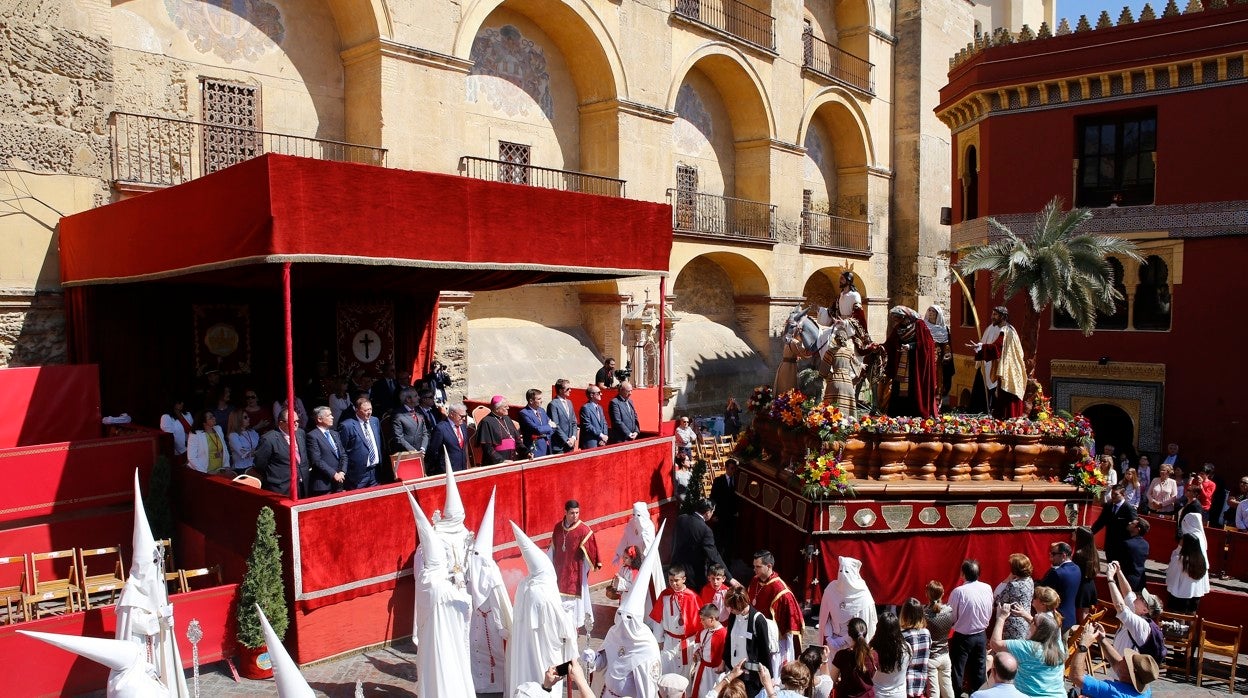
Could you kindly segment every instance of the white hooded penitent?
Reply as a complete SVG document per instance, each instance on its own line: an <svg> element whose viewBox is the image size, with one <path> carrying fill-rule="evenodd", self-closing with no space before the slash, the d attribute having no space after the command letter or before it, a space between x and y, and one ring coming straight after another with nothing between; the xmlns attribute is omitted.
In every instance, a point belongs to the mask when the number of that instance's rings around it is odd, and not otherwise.
<svg viewBox="0 0 1248 698"><path fill-rule="evenodd" d="M168 695L166 687L151 676L141 648L135 642L106 638L85 637L19 630L22 634L58 647L106 666L110 669L106 692L107 698L158 698Z"/></svg>
<svg viewBox="0 0 1248 698"><path fill-rule="evenodd" d="M513 533L527 567L528 575L520 584L516 591L511 637L506 649L508 678L505 695L511 696L518 687L527 682L541 682L547 669L571 660L577 653L576 630L563 609L554 566L546 552L537 546L515 523L511 522ZM557 696L561 683L551 691Z"/></svg>
<svg viewBox="0 0 1248 698"><path fill-rule="evenodd" d="M258 604L256 608L262 627L266 645L271 662L279 698L313 698L315 694L302 675L298 667L288 653Z"/></svg>

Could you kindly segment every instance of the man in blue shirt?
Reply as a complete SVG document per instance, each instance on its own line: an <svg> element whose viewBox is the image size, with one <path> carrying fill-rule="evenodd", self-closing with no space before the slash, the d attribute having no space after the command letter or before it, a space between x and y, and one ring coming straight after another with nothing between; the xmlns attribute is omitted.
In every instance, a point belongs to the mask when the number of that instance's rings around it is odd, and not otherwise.
<svg viewBox="0 0 1248 698"><path fill-rule="evenodd" d="M1057 592L1061 602L1058 609L1062 617L1062 632L1068 631L1076 622L1075 600L1082 580L1082 573L1079 566L1071 561L1072 549L1068 543L1059 541L1050 544L1050 560L1052 567L1039 584L1052 588Z"/></svg>
<svg viewBox="0 0 1248 698"><path fill-rule="evenodd" d="M1129 681L1115 680L1099 680L1086 674L1088 664L1081 656L1069 663L1071 681L1085 698L1148 698L1152 695L1149 686L1159 676L1159 668L1154 658L1129 648L1120 655L1110 642L1106 642L1104 630L1098 623L1086 628L1078 639L1077 653L1087 653L1093 643L1099 644L1102 655L1110 661L1119 677L1127 677Z"/></svg>

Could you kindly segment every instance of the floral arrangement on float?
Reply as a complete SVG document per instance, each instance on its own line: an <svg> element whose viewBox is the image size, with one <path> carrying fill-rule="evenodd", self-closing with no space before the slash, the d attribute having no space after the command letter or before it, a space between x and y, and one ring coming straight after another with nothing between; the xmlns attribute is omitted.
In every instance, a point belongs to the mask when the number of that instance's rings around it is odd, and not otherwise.
<svg viewBox="0 0 1248 698"><path fill-rule="evenodd" d="M815 404L806 415L804 420L806 429L811 433L817 435L821 442L842 442L853 436L859 429L858 421L846 415L836 406Z"/></svg>
<svg viewBox="0 0 1248 698"><path fill-rule="evenodd" d="M844 468L834 452L816 453L810 450L796 474L801 484L803 495L812 500L822 499L834 496L851 496L855 494L851 484L852 468Z"/></svg>
<svg viewBox="0 0 1248 698"><path fill-rule="evenodd" d="M804 425L806 396L800 391L796 389L791 389L775 397L771 402L769 417L792 431L800 431Z"/></svg>
<svg viewBox="0 0 1248 698"><path fill-rule="evenodd" d="M767 413L774 398L774 393L771 386L767 385L761 385L754 388L747 402L747 409L752 413L759 415Z"/></svg>
<svg viewBox="0 0 1248 698"><path fill-rule="evenodd" d="M1080 447L1079 451L1080 459L1072 465L1069 473L1063 481L1088 492L1095 498L1099 499L1108 485L1107 479L1097 466L1095 459L1091 456L1090 451L1084 447Z"/></svg>

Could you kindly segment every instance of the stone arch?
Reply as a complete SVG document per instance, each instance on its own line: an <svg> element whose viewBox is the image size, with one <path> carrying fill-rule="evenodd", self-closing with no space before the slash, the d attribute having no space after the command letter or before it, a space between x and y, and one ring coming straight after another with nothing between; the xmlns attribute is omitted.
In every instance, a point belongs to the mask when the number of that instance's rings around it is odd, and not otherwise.
<svg viewBox="0 0 1248 698"><path fill-rule="evenodd" d="M561 2L538 0L474 0L464 12L454 40L453 55L468 60L474 39L487 18L497 9L504 8L525 16L540 27L560 48L569 65L573 81L576 85L580 105L614 98L628 99L629 91L621 57L616 43L596 11L584 0L568 0Z"/></svg>
<svg viewBox="0 0 1248 698"><path fill-rule="evenodd" d="M392 38L393 32L389 11L383 0L325 0L335 20L342 46L345 49L379 38Z"/></svg>
<svg viewBox="0 0 1248 698"><path fill-rule="evenodd" d="M682 272L697 259L705 259L714 263L726 273L732 284L734 297L764 297L770 294L770 283L764 272L756 262L738 253L727 251L715 251L700 254L688 260L677 270L673 270L673 290Z"/></svg>
<svg viewBox="0 0 1248 698"><path fill-rule="evenodd" d="M876 27L876 10L873 0L842 0L835 3L835 18L838 30L852 29L859 27Z"/></svg>
<svg viewBox="0 0 1248 698"><path fill-rule="evenodd" d="M838 147L848 147L847 156L854 162L867 166L875 164L876 160L874 145L867 119L859 103L845 89L838 87L828 87L817 93L807 104L798 129L796 143L800 144L804 142L813 119L820 118L836 140Z"/></svg>
<svg viewBox="0 0 1248 698"><path fill-rule="evenodd" d="M762 80L755 69L738 49L722 42L710 42L691 53L675 70L666 103L667 111L675 111L678 92L688 73L696 67L710 79L727 105L731 105L729 112L734 138L737 142L776 138L775 120L769 96Z"/></svg>

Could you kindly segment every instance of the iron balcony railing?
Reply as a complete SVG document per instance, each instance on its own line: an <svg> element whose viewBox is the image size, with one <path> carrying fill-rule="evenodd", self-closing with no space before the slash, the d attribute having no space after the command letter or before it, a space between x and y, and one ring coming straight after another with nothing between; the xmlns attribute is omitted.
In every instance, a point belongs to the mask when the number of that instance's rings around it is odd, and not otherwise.
<svg viewBox="0 0 1248 698"><path fill-rule="evenodd" d="M617 179L574 171L562 170L515 163L472 156L460 156L458 169L461 174L470 178L613 197L625 197L625 181Z"/></svg>
<svg viewBox="0 0 1248 698"><path fill-rule="evenodd" d="M772 16L739 0L673 0L673 13L678 16L729 34L749 43L771 51L775 51L774 20Z"/></svg>
<svg viewBox="0 0 1248 698"><path fill-rule="evenodd" d="M183 183L267 153L273 153L325 160L385 166L387 149L344 142L124 112L113 112L110 117L114 181L148 186L170 186Z"/></svg>
<svg viewBox="0 0 1248 698"><path fill-rule="evenodd" d="M667 189L667 199L673 210L673 227L675 231L768 241L775 239L775 206L761 202L678 189Z"/></svg>
<svg viewBox="0 0 1248 698"><path fill-rule="evenodd" d="M808 246L865 253L870 253L870 222L866 220L848 218L808 211L802 211L802 227L804 244Z"/></svg>
<svg viewBox="0 0 1248 698"><path fill-rule="evenodd" d="M866 60L852 54L817 37L808 31L803 33L803 67L826 77L837 81L868 94L874 95L874 65Z"/></svg>

